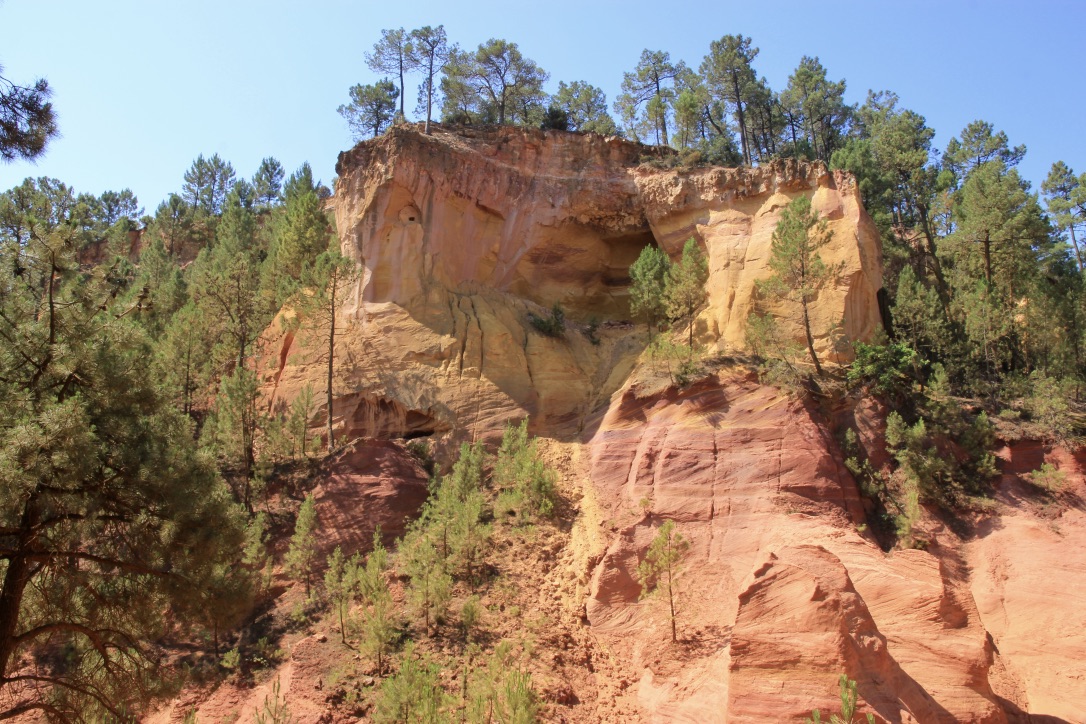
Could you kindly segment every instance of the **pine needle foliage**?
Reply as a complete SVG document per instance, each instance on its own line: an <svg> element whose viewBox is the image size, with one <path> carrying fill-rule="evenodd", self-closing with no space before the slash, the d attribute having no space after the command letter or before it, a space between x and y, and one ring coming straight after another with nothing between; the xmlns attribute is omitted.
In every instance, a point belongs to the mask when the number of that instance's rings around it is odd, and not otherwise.
<svg viewBox="0 0 1086 724"><path fill-rule="evenodd" d="M668 600L672 642L677 641L676 607L675 602L676 597L675 580L680 571L681 562L689 550L689 544L675 528L674 521L668 520L661 525L637 571L638 581L642 587L641 598L660 592Z"/></svg>

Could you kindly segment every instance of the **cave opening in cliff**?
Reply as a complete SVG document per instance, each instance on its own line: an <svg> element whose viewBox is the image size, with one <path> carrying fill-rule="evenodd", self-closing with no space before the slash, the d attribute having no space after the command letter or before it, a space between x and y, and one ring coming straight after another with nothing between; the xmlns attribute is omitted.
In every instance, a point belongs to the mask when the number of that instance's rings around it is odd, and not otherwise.
<svg viewBox="0 0 1086 724"><path fill-rule="evenodd" d="M646 229L633 232L609 237L603 239L609 249L608 267L603 279L604 284L613 291L627 289L631 285L630 268L646 247L653 246L658 246L657 242L651 231Z"/></svg>

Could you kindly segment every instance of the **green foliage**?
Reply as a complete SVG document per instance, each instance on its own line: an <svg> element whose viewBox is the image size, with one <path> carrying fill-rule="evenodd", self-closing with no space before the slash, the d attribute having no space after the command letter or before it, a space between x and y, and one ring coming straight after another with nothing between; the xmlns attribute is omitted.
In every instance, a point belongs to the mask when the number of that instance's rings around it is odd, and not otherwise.
<svg viewBox="0 0 1086 724"><path fill-rule="evenodd" d="M817 57L803 56L799 65L789 78L787 87L780 94L781 105L788 110L787 114L792 133L792 153L796 156L808 155L812 158L829 162L835 150L842 145L844 132L852 111L844 102L845 81L832 82L827 79L827 72Z"/></svg>
<svg viewBox="0 0 1086 724"><path fill-rule="evenodd" d="M547 107L540 124L540 128L544 130L550 130L569 131L569 119L566 111L559 107L553 104Z"/></svg>
<svg viewBox="0 0 1086 724"><path fill-rule="evenodd" d="M378 73L386 73L398 77L399 83L398 87L386 79L377 85L387 84L388 88L383 90L384 99L389 101L388 115L390 120L395 110L395 101L398 97L400 102L398 115L404 118L404 74L413 68L412 36L405 32L403 28L382 30L382 38L374 45L372 53L366 53L366 63L371 70ZM380 130L375 130L373 135L379 135Z"/></svg>
<svg viewBox="0 0 1086 724"><path fill-rule="evenodd" d="M966 495L984 493L987 481L996 474L994 458L990 450L994 442L993 429L984 411L971 418L953 401L944 399L945 382L935 378L932 383L932 396L925 404L922 417L910 425L895 411L887 419L886 439L888 447L898 463L898 472L907 482L907 490L916 489L920 499L950 507L962 506Z"/></svg>
<svg viewBox="0 0 1086 724"><path fill-rule="evenodd" d="M449 61L450 49L444 27L440 25L435 28L427 26L411 31L407 55L410 69L424 73L424 79L419 88L419 111L425 110L425 133L430 134L433 100L435 92L434 81L443 70Z"/></svg>
<svg viewBox="0 0 1086 724"><path fill-rule="evenodd" d="M1023 409L1040 428L1045 438L1054 441L1065 441L1071 438L1074 427L1070 414L1071 385L1067 381L1059 380L1049 376L1043 370L1034 370L1028 378L1029 394L1022 402Z"/></svg>
<svg viewBox="0 0 1086 724"><path fill-rule="evenodd" d="M473 595L469 597L462 603L459 616L461 625L465 639L470 643L473 631L479 624L482 618L482 612L483 608L480 603L478 597Z"/></svg>
<svg viewBox="0 0 1086 724"><path fill-rule="evenodd" d="M803 347L798 345L777 325L775 317L768 313L760 315L756 312L752 311L747 320L745 335L747 346L755 356L762 359L759 369L759 377L766 383L791 392L797 392L801 389L803 377L798 365L803 353Z"/></svg>
<svg viewBox="0 0 1086 724"><path fill-rule="evenodd" d="M416 655L413 646L409 645L404 652L399 670L383 682L379 690L373 721L401 724L418 723L435 724L452 720L447 710L449 702L448 697L439 683L439 667Z"/></svg>
<svg viewBox="0 0 1086 724"><path fill-rule="evenodd" d="M680 571L680 565L689 550L689 543L676 531L674 521L668 520L662 524L637 569L638 581L642 588L641 599L655 593L660 593L666 597L669 605L672 642L677 641L677 632L675 602L676 595L675 580Z"/></svg>
<svg viewBox="0 0 1086 724"><path fill-rule="evenodd" d="M234 671L238 670L241 664L241 656L238 648L235 647L224 653L220 660L220 666L229 671Z"/></svg>
<svg viewBox="0 0 1086 724"><path fill-rule="evenodd" d="M0 677L22 674L41 677L40 686L12 692L2 709L48 710L62 719L95 719L119 715L121 709L136 710L159 686L153 641L158 640L170 620L181 626L204 622L194 614L210 600L224 601L220 575L242 543L242 517L210 461L196 452L189 421L173 409L145 371L153 346L138 323L116 306L117 285L104 268L82 273L73 253L78 231L59 220L50 231L27 230L20 244L0 243L0 339L0 522L5 575L0 594ZM27 655L45 645L67 653L63 664Z"/></svg>
<svg viewBox="0 0 1086 724"><path fill-rule="evenodd" d="M708 265L706 257L695 240L691 238L686 241L680 261L670 266L663 296L664 305L669 318L674 321L686 319L689 325L688 345L692 353L695 313L705 302L708 296L704 286L708 278Z"/></svg>
<svg viewBox="0 0 1086 724"><path fill-rule="evenodd" d="M294 194L287 200L285 217L277 229L274 264L278 274L286 275L295 280L301 279L303 269L307 264L312 265L317 257L328 248L331 235L329 220L323 209L323 204L314 190Z"/></svg>
<svg viewBox="0 0 1086 724"><path fill-rule="evenodd" d="M334 449L334 369L337 332L341 329L338 312L359 277L361 270L352 259L343 256L337 248L332 248L319 255L311 267L305 266L302 273L303 292L296 297L300 314L316 332L308 337L309 343L316 345L319 351L315 358L326 363L325 388L325 410L327 445L329 450Z"/></svg>
<svg viewBox="0 0 1086 724"><path fill-rule="evenodd" d="M792 200L781 215L772 237L769 265L773 275L757 283L758 292L774 300L787 300L799 304L809 354L816 373L822 376L822 368L815 351L809 308L821 289L834 279L834 270L824 264L818 254L818 249L828 241L825 223L812 211L810 198L801 194Z"/></svg>
<svg viewBox="0 0 1086 724"><path fill-rule="evenodd" d="M537 126L542 121L546 96L542 88L550 76L532 60L523 56L516 44L500 39L491 38L478 46L474 53L451 49L441 84L441 90L444 97L443 115L446 120L462 118L475 122Z"/></svg>
<svg viewBox="0 0 1086 724"><path fill-rule="evenodd" d="M857 715L856 711L857 697L857 683L845 674L841 674L839 681L841 705L840 714L831 713L828 724L853 724ZM820 724L822 720L820 711L816 709L812 711L812 716L805 721L809 724ZM875 720L872 714L868 713L864 715L867 724L874 724Z"/></svg>
<svg viewBox="0 0 1086 724"><path fill-rule="evenodd" d="M607 136L619 134L619 129L608 113L606 97L602 90L583 81L575 81L569 84L560 80L557 93L552 97L552 103L565 113L568 131L592 132Z"/></svg>
<svg viewBox="0 0 1086 724"><path fill-rule="evenodd" d="M239 465L243 471L241 502L251 511L252 505L249 474L255 462L254 454L257 431L264 419L258 407L259 381L253 371L240 367L222 380L209 417L202 430L201 443L215 451L220 458L229 464Z"/></svg>
<svg viewBox="0 0 1086 724"><path fill-rule="evenodd" d="M691 348L686 345L676 342L667 334L660 333L654 336L647 350L649 358L655 370L658 363L663 362L672 383L682 386L685 382L680 382L680 374L685 360L692 358Z"/></svg>
<svg viewBox="0 0 1086 724"><path fill-rule="evenodd" d="M518 425L507 424L494 466L493 482L499 492L499 499L505 498L504 506L518 511L521 518L527 520L537 516L550 517L554 514L557 500L556 475L539 457L535 439L529 437L527 418Z"/></svg>
<svg viewBox="0 0 1086 724"><path fill-rule="evenodd" d="M709 52L700 65L700 72L713 98L722 110L732 112L738 131L742 153L741 161L749 165L753 164L755 143L753 129L753 119L749 117L752 104L757 104L757 77L751 65L759 50L751 46L751 39L738 35L727 35L711 43Z"/></svg>
<svg viewBox="0 0 1086 724"><path fill-rule="evenodd" d="M658 146L668 142L667 122L670 111L670 104L677 94L674 87L676 77L684 71L686 65L672 63L669 54L663 51L650 51L646 49L642 53L638 64L633 72L625 73L621 86L622 92L616 99L615 110L622 118L635 140L650 136Z"/></svg>
<svg viewBox="0 0 1086 724"><path fill-rule="evenodd" d="M563 311L559 305L555 303L549 316L542 317L531 312L528 312L528 319L533 328L546 336L555 337L559 337L564 334L565 326L565 316Z"/></svg>
<svg viewBox="0 0 1086 724"><path fill-rule="evenodd" d="M847 373L847 380L850 386L864 386L875 394L900 403L911 398L918 371L919 359L915 350L900 342L884 345L869 345L858 341L854 344L855 358Z"/></svg>
<svg viewBox="0 0 1086 724"><path fill-rule="evenodd" d="M346 608L359 592L361 587L361 576L362 564L360 555L356 553L348 559L344 556L341 547L337 546L333 552L327 559L327 566L324 578L325 591L338 615L340 626L342 643L347 643Z"/></svg>
<svg viewBox="0 0 1086 724"><path fill-rule="evenodd" d="M667 255L658 246L648 245L641 252L638 258L630 268L631 285L630 290L630 310L632 315L644 317L650 329L666 316L665 292L670 275L671 263Z"/></svg>
<svg viewBox="0 0 1086 724"><path fill-rule="evenodd" d="M1042 464L1041 468L1026 474L1024 477L1033 484L1049 492L1060 492L1067 486L1066 474L1058 469L1052 464L1047 462Z"/></svg>
<svg viewBox="0 0 1086 724"><path fill-rule="evenodd" d="M57 136L59 132L50 99L52 92L45 79L37 79L32 86L20 86L0 75L0 161L9 162L17 159L32 161L42 155L48 142ZM4 69L0 66L1 75Z"/></svg>
<svg viewBox="0 0 1086 724"><path fill-rule="evenodd" d="M235 172L232 166L217 154L206 160L201 153L193 163L189 170L185 172L182 198L193 208L208 215L218 215L223 212L225 201L235 182Z"/></svg>
<svg viewBox="0 0 1086 724"><path fill-rule="evenodd" d="M387 592L375 598L362 615L362 633L361 650L375 660L379 676L384 670L386 656L399 637L398 623L393 602Z"/></svg>
<svg viewBox="0 0 1086 724"><path fill-rule="evenodd" d="M391 80L385 78L373 84L355 85L349 89L350 103L339 107L337 111L347 122L355 140L378 136L391 125L396 111L396 104L401 92Z"/></svg>
<svg viewBox="0 0 1086 724"><path fill-rule="evenodd" d="M516 667L510 642L504 641L498 644L486 665L466 671L465 691L467 702L467 721L473 724L496 721L509 722L519 724L529 724L538 721L539 711L538 696L532 686L530 674Z"/></svg>
<svg viewBox="0 0 1086 724"><path fill-rule="evenodd" d="M257 208L266 210L276 207L282 200L282 188L285 172L279 161L272 157L265 157L261 162L253 178L252 184L253 190L253 197Z"/></svg>
<svg viewBox="0 0 1086 724"><path fill-rule="evenodd" d="M364 567L359 570L358 575L359 583L357 592L362 601L373 604L387 589L385 577L389 566L388 553L382 542L379 526L374 532L371 551L366 557Z"/></svg>
<svg viewBox="0 0 1086 724"><path fill-rule="evenodd" d="M307 597L310 593L311 587L311 580L316 562L317 548L315 532L317 522L315 497L311 492L305 499L298 512L295 527L284 562L290 575L305 582Z"/></svg>
<svg viewBox="0 0 1086 724"><path fill-rule="evenodd" d="M443 615L451 597L452 579L446 570L446 560L428 536L415 536L410 541L409 547L400 551L402 567L411 580L407 590L408 601L423 615L423 631L429 636L432 621L436 623Z"/></svg>
<svg viewBox="0 0 1086 724"><path fill-rule="evenodd" d="M254 716L254 724L293 724L295 720L288 707L285 698L280 691L280 681L277 676L270 695L266 695L261 708Z"/></svg>

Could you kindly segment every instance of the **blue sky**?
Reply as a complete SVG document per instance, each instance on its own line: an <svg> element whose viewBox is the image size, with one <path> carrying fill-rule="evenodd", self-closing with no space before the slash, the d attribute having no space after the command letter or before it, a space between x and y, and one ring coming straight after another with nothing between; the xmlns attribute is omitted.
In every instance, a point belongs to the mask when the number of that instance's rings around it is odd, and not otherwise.
<svg viewBox="0 0 1086 724"><path fill-rule="evenodd" d="M376 80L362 59L384 28L444 24L451 40L471 48L490 37L506 37L551 74L551 91L559 80L585 80L604 89L610 102L643 48L662 49L696 67L712 42L725 34L749 35L761 50L754 66L779 91L803 55L819 56L833 79L846 78L848 102L862 102L868 89L892 89L936 130L939 149L972 119L986 119L1030 150L1020 168L1037 186L1054 160L1062 159L1079 173L1086 171L1086 92L1082 56L1086 2L1058 2L825 0L794 2L559 0L450 1L244 0L1 0L0 5L0 60L6 77L23 84L40 75L51 82L62 135L39 162L0 165L0 189L7 189L27 176L53 176L87 193L131 187L149 212L172 191L180 190L183 173L198 154L220 153L243 176L251 176L263 156L276 156L289 171L308 159L320 179L331 181L337 153L353 144L346 125L336 112L351 85Z"/></svg>

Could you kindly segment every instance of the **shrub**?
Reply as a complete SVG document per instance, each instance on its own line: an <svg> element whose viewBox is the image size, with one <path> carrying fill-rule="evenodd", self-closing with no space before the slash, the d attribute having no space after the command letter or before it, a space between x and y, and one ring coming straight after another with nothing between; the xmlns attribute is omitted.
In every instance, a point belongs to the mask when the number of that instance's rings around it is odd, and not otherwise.
<svg viewBox="0 0 1086 724"><path fill-rule="evenodd" d="M911 396L919 362L918 354L913 349L902 343L895 343L887 345L868 345L858 341L854 346L856 357L847 374L847 379L850 386L866 386L874 393L899 402Z"/></svg>
<svg viewBox="0 0 1086 724"><path fill-rule="evenodd" d="M500 492L506 494L507 504L519 509L521 517L539 516L549 517L553 514L557 498L555 473L547 467L539 457L535 440L528 436L526 418L518 425L507 425L503 434L503 439L495 462L493 479Z"/></svg>
<svg viewBox="0 0 1086 724"><path fill-rule="evenodd" d="M546 336L555 337L559 337L564 333L565 327L565 318L564 313L560 306L556 303L552 308L550 316L539 316L531 312L528 313L528 319L533 328Z"/></svg>
<svg viewBox="0 0 1086 724"><path fill-rule="evenodd" d="M1050 492L1060 492L1066 485L1066 475L1050 463L1042 463L1041 469L1028 473L1023 477L1031 483Z"/></svg>

